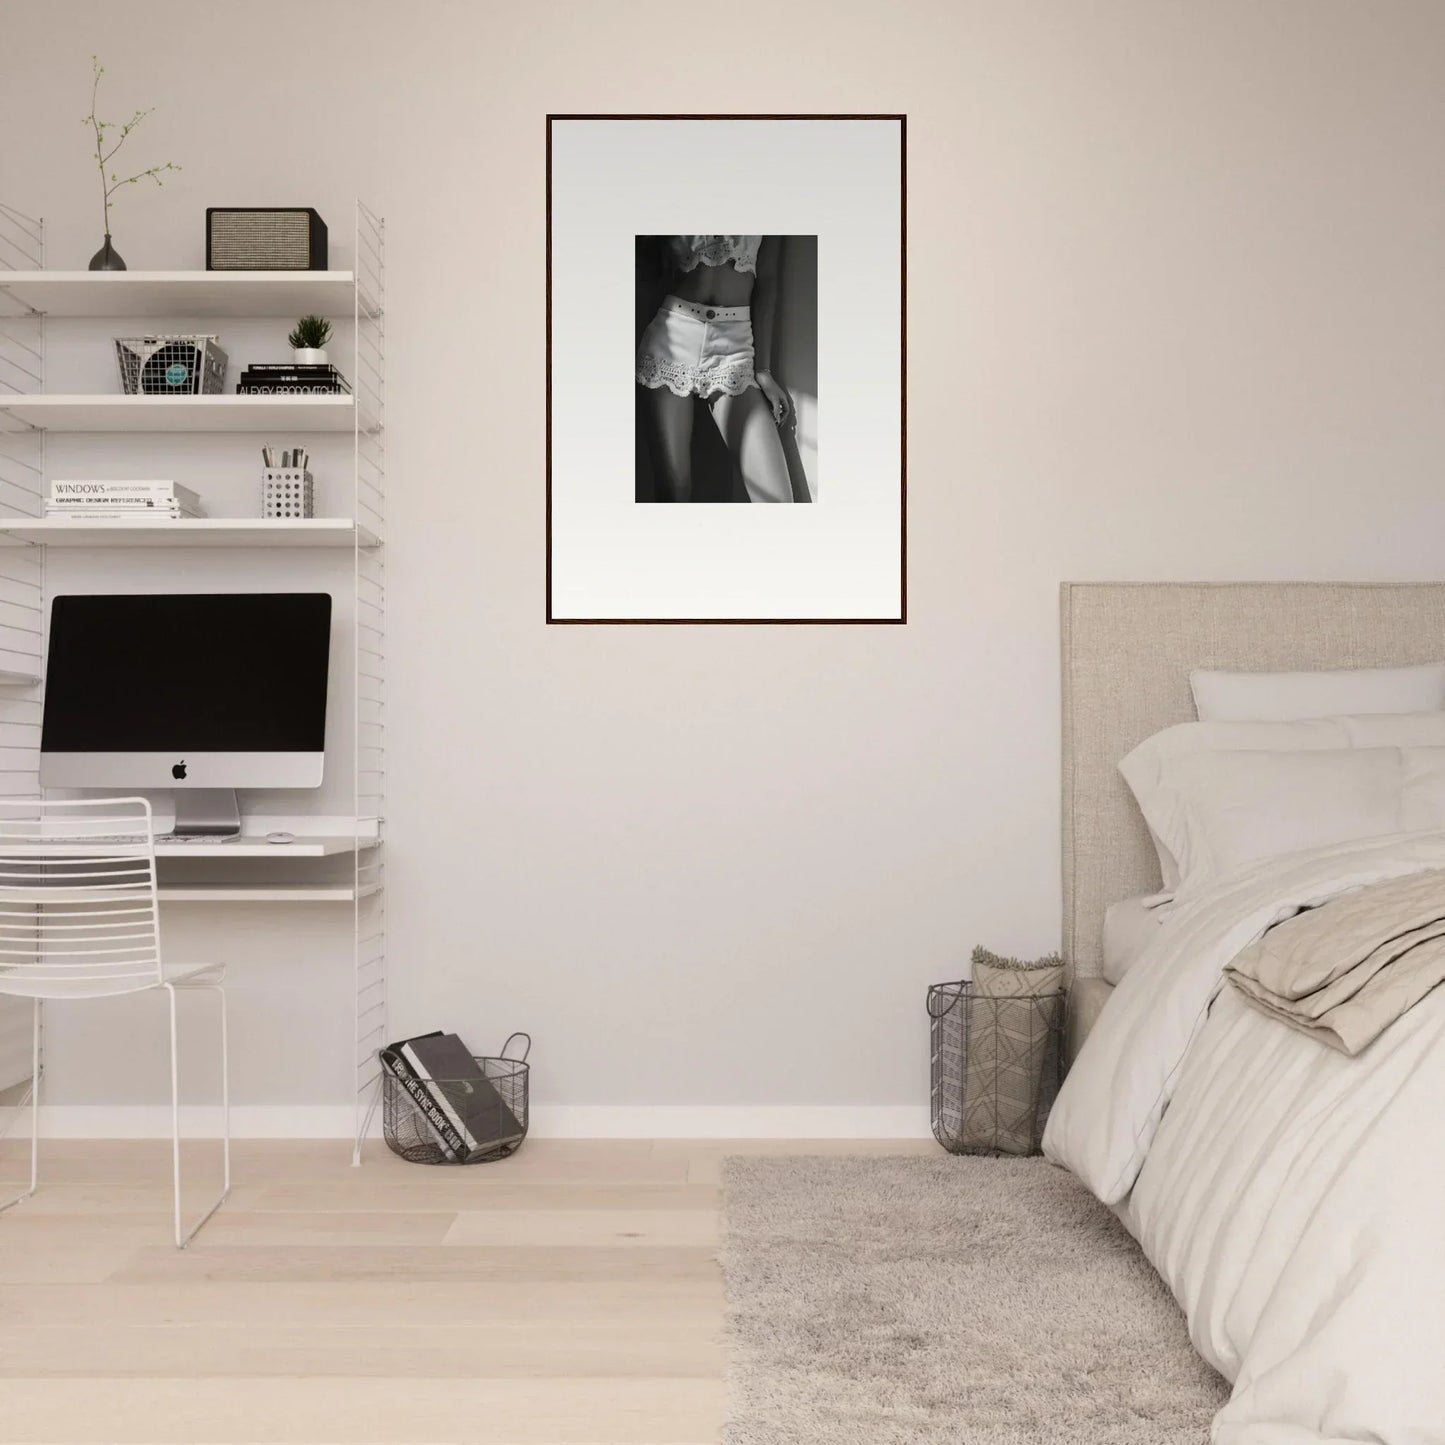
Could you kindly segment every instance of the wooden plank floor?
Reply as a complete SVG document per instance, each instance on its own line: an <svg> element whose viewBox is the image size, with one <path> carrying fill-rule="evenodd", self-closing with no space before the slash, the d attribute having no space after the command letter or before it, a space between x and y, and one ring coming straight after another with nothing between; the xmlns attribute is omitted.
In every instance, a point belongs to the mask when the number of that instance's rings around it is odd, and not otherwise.
<svg viewBox="0 0 1445 1445"><path fill-rule="evenodd" d="M723 1404L722 1287L716 1261L719 1162L730 1152L914 1153L934 1149L932 1142L531 1141L509 1161L466 1169L411 1167L374 1144L362 1169L350 1168L349 1147L334 1141L239 1142L234 1148L233 1196L185 1253L170 1246L167 1144L51 1142L43 1148L41 1192L0 1217L0 1441L55 1445L223 1445L462 1445L709 1445L718 1439ZM22 1145L10 1140L0 1151L0 1188L8 1198L23 1173ZM187 1156L199 1199L215 1154L198 1142Z"/></svg>

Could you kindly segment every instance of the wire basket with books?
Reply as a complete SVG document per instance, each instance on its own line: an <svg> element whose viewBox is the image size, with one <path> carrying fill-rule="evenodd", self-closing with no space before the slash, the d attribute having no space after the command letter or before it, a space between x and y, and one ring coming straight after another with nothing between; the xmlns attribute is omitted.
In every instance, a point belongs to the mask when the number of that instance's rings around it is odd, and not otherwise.
<svg viewBox="0 0 1445 1445"><path fill-rule="evenodd" d="M390 1150L410 1162L428 1164L472 1164L505 1158L515 1152L526 1137L528 1121L530 1035L520 1032L510 1035L497 1056L474 1056L458 1036L438 1031L389 1044L381 1051L383 1135ZM519 1058L508 1055L519 1039L522 1043Z"/></svg>

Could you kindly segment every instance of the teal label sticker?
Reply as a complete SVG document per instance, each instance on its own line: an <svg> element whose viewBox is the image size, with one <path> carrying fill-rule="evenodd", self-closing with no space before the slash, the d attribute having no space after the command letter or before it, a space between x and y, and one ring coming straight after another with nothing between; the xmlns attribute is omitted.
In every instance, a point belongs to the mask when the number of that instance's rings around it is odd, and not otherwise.
<svg viewBox="0 0 1445 1445"><path fill-rule="evenodd" d="M188 369L184 364L174 363L167 367L165 378L168 385L173 386L179 386L187 380L189 374Z"/></svg>

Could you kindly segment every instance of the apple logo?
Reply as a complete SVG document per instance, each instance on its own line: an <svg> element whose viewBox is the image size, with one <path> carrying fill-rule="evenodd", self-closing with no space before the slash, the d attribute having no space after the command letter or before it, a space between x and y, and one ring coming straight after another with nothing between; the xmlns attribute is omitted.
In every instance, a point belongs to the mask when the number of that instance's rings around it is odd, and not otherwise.
<svg viewBox="0 0 1445 1445"><path fill-rule="evenodd" d="M183 760L173 766L171 770L172 777L177 780L185 780L187 773L187 766L184 760Z"/></svg>

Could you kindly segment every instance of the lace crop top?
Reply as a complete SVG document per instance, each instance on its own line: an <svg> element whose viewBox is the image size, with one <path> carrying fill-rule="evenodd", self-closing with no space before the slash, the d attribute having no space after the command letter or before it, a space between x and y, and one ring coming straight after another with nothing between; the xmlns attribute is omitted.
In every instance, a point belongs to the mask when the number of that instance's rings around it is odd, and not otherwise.
<svg viewBox="0 0 1445 1445"><path fill-rule="evenodd" d="M756 274L756 260L762 237L758 235L685 235L667 237L669 254L678 270L685 273L693 270L700 264L711 266L732 264L737 271Z"/></svg>

